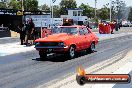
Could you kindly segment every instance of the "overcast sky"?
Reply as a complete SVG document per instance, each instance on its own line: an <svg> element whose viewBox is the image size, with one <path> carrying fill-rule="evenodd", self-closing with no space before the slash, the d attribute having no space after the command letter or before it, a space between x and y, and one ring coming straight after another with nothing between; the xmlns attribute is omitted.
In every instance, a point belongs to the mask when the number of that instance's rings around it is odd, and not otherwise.
<svg viewBox="0 0 132 88"><path fill-rule="evenodd" d="M80 5L82 3L86 3L84 4L88 3L90 6L94 7L95 6L94 3L95 0L76 0L77 4ZM100 8L104 5L110 2L110 0L97 0L97 8ZM50 0L37 0L39 1L39 5L41 5L45 4L50 5ZM126 2L127 6L132 6L132 0L122 0ZM57 1L53 4L58 5L59 4L61 0L55 0Z"/></svg>

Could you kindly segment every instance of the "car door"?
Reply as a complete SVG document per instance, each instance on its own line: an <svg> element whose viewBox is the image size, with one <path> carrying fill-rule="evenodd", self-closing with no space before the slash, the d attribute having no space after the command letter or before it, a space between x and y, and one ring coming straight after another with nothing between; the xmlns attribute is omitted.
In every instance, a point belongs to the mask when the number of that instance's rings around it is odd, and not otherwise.
<svg viewBox="0 0 132 88"><path fill-rule="evenodd" d="M84 29L85 39L85 45L86 43L85 49L89 47L90 47L91 44L93 39L92 37L92 33L85 27Z"/></svg>
<svg viewBox="0 0 132 88"><path fill-rule="evenodd" d="M79 50L85 49L86 45L86 36L85 36L83 28L79 28L79 35L78 40L78 44L80 48Z"/></svg>

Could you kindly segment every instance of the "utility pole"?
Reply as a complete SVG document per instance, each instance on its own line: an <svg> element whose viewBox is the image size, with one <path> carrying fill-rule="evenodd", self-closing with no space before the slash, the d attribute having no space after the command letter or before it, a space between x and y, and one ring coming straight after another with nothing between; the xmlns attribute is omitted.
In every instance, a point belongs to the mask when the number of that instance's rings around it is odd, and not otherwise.
<svg viewBox="0 0 132 88"><path fill-rule="evenodd" d="M112 0L110 0L110 23L112 20Z"/></svg>
<svg viewBox="0 0 132 88"><path fill-rule="evenodd" d="M21 11L22 17L22 23L23 25L24 17L24 1L23 0L21 1L22 3L22 13Z"/></svg>
<svg viewBox="0 0 132 88"><path fill-rule="evenodd" d="M51 20L51 24L53 24L53 0L50 0L50 10Z"/></svg>
<svg viewBox="0 0 132 88"><path fill-rule="evenodd" d="M53 0L49 2L52 2L52 23L53 25L53 20L54 16L53 9L54 3L57 1L55 0Z"/></svg>
<svg viewBox="0 0 132 88"><path fill-rule="evenodd" d="M53 1L50 0L50 16L52 19L52 5L51 2ZM51 21L50 19L50 23L51 25Z"/></svg>
<svg viewBox="0 0 132 88"><path fill-rule="evenodd" d="M24 10L24 1L22 0L22 13Z"/></svg>
<svg viewBox="0 0 132 88"><path fill-rule="evenodd" d="M97 0L95 0L95 19L97 15L96 8Z"/></svg>
<svg viewBox="0 0 132 88"><path fill-rule="evenodd" d="M119 0L116 1L117 5L117 24L119 20Z"/></svg>
<svg viewBox="0 0 132 88"><path fill-rule="evenodd" d="M53 24L53 19L54 15L53 10L53 1L52 4L52 26Z"/></svg>
<svg viewBox="0 0 132 88"><path fill-rule="evenodd" d="M42 25L43 27L42 20L42 5L41 7L41 31L42 29L43 28ZM43 32L41 32L41 33L42 33Z"/></svg>

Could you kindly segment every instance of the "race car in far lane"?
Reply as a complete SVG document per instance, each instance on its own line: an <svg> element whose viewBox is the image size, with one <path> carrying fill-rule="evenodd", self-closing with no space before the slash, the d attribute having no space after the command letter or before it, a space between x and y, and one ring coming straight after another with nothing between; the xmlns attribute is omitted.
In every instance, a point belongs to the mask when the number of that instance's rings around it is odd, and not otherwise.
<svg viewBox="0 0 132 88"><path fill-rule="evenodd" d="M95 46L98 42L99 38L88 28L85 26L59 26L61 27L57 27L58 32L56 34L48 35L47 37L38 39L36 40L35 41L36 44L35 45L36 50L38 50L39 51L40 59L46 59L47 55L47 54L52 53L61 54L65 54L70 58L74 58L76 56L76 52L83 50L85 50L89 52L89 51L92 52L95 50Z"/></svg>

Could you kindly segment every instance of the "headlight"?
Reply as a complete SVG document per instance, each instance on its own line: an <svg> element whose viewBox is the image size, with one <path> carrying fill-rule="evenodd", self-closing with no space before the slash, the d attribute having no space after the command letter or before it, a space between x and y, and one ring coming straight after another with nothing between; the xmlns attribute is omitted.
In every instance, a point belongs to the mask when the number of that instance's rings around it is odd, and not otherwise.
<svg viewBox="0 0 132 88"><path fill-rule="evenodd" d="M58 43L59 46L63 46L66 45L62 42Z"/></svg>

